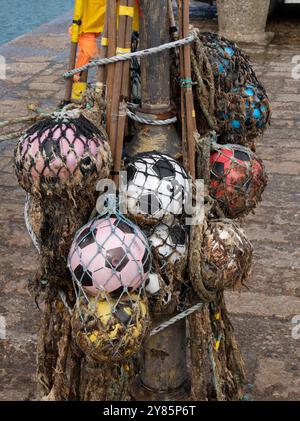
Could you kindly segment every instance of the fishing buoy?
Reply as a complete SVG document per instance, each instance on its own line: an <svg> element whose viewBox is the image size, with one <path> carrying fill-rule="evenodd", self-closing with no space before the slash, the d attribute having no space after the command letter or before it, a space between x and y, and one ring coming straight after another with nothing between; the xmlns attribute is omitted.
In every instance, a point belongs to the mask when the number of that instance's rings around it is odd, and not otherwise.
<svg viewBox="0 0 300 421"><path fill-rule="evenodd" d="M133 216L140 217L146 222L162 220L169 215L182 215L184 212L184 205L189 192L188 176L184 168L175 160L169 156L155 151L153 152L141 153L130 159L126 163L127 178L128 184L125 194L129 213Z"/></svg>
<svg viewBox="0 0 300 421"><path fill-rule="evenodd" d="M149 315L147 303L143 297L137 294L129 294L126 298L115 300L109 297L103 298L97 298L91 297L88 301L82 297L78 299L73 310L72 320L71 318L72 334L75 342L81 351L87 356L97 362L124 362L140 350L141 344L149 326Z"/></svg>
<svg viewBox="0 0 300 421"><path fill-rule="evenodd" d="M243 137L250 139L262 134L269 124L271 115L270 104L265 92L261 86L248 83L243 86L233 88L230 94L219 101L216 114L220 130L220 137L224 139L230 139L234 142L239 143L237 140Z"/></svg>
<svg viewBox="0 0 300 421"><path fill-rule="evenodd" d="M99 292L104 291L109 293L118 290L122 293L123 289L127 290L129 289L134 290L141 286L148 277L151 267L151 256L149 246L146 238L139 228L125 219L115 216L99 218L92 221L79 230L73 242L69 255L68 264L75 281L89 293L96 296Z"/></svg>
<svg viewBox="0 0 300 421"><path fill-rule="evenodd" d="M248 280L252 259L253 247L247 238L244 232L234 221L225 219L218 221L210 221L204 235L202 249L204 260L204 264L202 270L202 274L205 285L214 288L222 289L229 288L239 288Z"/></svg>
<svg viewBox="0 0 300 421"><path fill-rule="evenodd" d="M70 190L78 188L82 189L84 185L88 185L100 175L108 177L111 163L110 150L104 132L95 127L89 120L75 112L60 112L39 122L30 128L20 140L15 150L15 162L16 172L20 185L28 192L33 194L40 189L50 193L54 191Z"/></svg>
<svg viewBox="0 0 300 421"><path fill-rule="evenodd" d="M227 145L223 146L219 146L217 150L211 154L210 163L211 172L210 195L218 201L227 217L235 218L248 213L254 209L260 200L267 183L267 177L263 162L252 152L248 149L239 145Z"/></svg>

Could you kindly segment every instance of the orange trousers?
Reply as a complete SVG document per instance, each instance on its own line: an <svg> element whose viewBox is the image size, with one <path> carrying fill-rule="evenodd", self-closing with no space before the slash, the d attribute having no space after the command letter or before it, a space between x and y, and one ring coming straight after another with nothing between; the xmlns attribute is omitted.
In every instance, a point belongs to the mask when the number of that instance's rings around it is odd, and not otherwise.
<svg viewBox="0 0 300 421"><path fill-rule="evenodd" d="M88 63L90 59L95 57L98 55L97 38L101 34L97 33L82 33L79 35L78 46L78 51L76 63L76 68L80 67ZM81 75L77 74L74 77L74 81L79 81ZM69 33L71 32L71 28L69 28Z"/></svg>

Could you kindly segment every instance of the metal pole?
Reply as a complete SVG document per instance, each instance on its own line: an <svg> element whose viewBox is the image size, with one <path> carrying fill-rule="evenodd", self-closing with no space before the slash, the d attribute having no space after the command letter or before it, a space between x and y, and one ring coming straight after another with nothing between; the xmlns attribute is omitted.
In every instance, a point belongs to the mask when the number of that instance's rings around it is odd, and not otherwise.
<svg viewBox="0 0 300 421"><path fill-rule="evenodd" d="M151 337L145 342L142 353L140 374L132 388L133 400L157 400L161 401L174 400L184 400L188 395L189 385L186 362L186 322L182 320L158 334ZM142 90L141 94L142 102L141 112L147 114L152 118L160 118L172 113L172 107L170 99L170 68L169 51L159 54L155 54L141 60L141 78ZM142 15L140 19L140 49L156 46L169 41L168 1L164 0L141 0L140 3ZM180 151L180 142L178 134L174 125L156 127L147 125L139 125L138 133L127 149L127 154L131 155L138 152L156 150L173 155ZM174 315L159 314L155 315L155 323L159 324Z"/></svg>
<svg viewBox="0 0 300 421"><path fill-rule="evenodd" d="M174 112L174 108L170 100L170 51L166 51L161 53L148 56L141 60L141 109L139 110L149 118L163 119L172 116ZM143 49L157 46L170 41L169 26L168 2L165 0L141 0L140 3L141 12L139 33L140 39L139 49ZM173 156L180 152L180 142L175 126L173 124L163 127L157 126L139 125L138 133L133 141L128 146L127 151L131 155L137 152L147 151L155 149L167 152Z"/></svg>

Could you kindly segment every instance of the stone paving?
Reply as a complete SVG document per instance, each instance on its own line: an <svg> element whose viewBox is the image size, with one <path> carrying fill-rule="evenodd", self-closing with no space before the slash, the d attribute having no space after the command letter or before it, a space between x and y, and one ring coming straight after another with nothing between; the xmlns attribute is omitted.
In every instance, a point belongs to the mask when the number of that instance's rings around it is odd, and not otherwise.
<svg viewBox="0 0 300 421"><path fill-rule="evenodd" d="M259 77L266 87L273 106L273 117L271 127L259 142L257 152L264 161L269 175L269 183L262 201L254 215L246 218L243 225L254 246L254 259L251 278L248 283L249 290L238 293L227 293L227 302L243 353L247 364L249 381L254 387L248 397L258 400L300 400L300 340L292 339L292 326L291 319L300 312L300 233L299 214L300 192L300 151L299 147L300 109L300 77L297 81L291 76L294 66L293 57L300 54L299 42L300 38L299 24L300 20L300 9L297 16L276 18L269 23L267 30L276 33L274 40L268 47L252 46L244 46L252 61ZM210 21L199 24L204 29L217 30L216 23Z"/></svg>
<svg viewBox="0 0 300 421"><path fill-rule="evenodd" d="M300 34L297 28L300 18L286 21L284 17L270 23L269 28L278 34L268 47L253 46L247 49L263 82L266 86L273 104L273 121L271 127L259 144L258 153L265 161L270 177L269 185L264 195L263 201L254 215L245 220L244 225L255 249L255 256L252 274L248 287L240 293L227 293L227 301L247 365L249 382L254 387L248 397L257 400L300 400L300 340L291 339L292 317L300 313L300 212L299 208L300 190L300 149L298 144L300 125L300 80L292 79L293 57L300 53L299 42ZM0 142L0 192L1 196L0 215L0 315L6 317L7 340L0 340L0 400L26 400L35 398L35 351L37 326L41 314L27 293L27 279L35 270L36 256L25 228L23 218L24 193L18 186L12 168L12 157L15 141ZM38 28L34 33L23 36L1 47L0 54L6 56L8 67L6 81L0 81L0 120L28 114L27 105L34 102L48 111L63 98L64 85L61 75L66 66L66 57L69 42L66 33L66 17ZM217 30L215 21L196 21L204 29Z"/></svg>
<svg viewBox="0 0 300 421"><path fill-rule="evenodd" d="M13 169L13 152L16 141L6 141L0 143L0 192L1 196L0 215L0 248L1 252L0 265L0 315L5 316L6 320L7 340L0 340L0 400L16 400L33 399L35 395L35 353L37 325L40 315L27 290L27 280L34 273L36 265L36 254L32 246L25 227L23 217L24 193L17 184ZM64 83L61 76L66 67L66 59L69 42L66 32L66 17L44 25L33 33L22 36L0 48L0 54L6 57L7 63L7 79L0 82L0 120L10 119L16 116L24 116L29 114L27 105L33 103L37 104L45 110L51 110L63 97ZM12 130L19 129L16 125Z"/></svg>

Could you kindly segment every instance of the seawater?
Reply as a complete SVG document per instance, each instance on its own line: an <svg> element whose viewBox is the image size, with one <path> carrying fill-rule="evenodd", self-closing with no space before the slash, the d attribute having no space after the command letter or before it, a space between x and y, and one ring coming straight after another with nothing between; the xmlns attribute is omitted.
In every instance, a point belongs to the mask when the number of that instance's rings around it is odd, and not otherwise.
<svg viewBox="0 0 300 421"><path fill-rule="evenodd" d="M31 31L36 27L60 16L66 12L73 9L74 5L74 0L51 0L47 1L41 0L0 0L0 45L5 43L23 34Z"/></svg>

